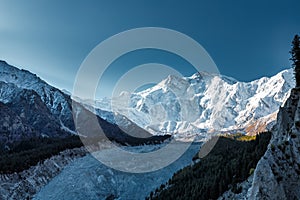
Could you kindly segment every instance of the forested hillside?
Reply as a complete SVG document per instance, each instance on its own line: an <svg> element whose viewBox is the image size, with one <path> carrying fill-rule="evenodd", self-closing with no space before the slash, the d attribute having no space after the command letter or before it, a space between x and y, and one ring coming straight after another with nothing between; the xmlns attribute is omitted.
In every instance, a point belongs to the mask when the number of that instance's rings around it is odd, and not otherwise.
<svg viewBox="0 0 300 200"><path fill-rule="evenodd" d="M198 162L190 166L186 167L174 174L172 178L167 183L162 185L155 191L151 193L147 199L195 199L199 200L216 199L222 194L230 188L237 193L241 192L241 188L237 188L236 184L247 179L253 172L258 162L265 152L271 137L271 133L269 132L258 134L255 140L247 141L242 141L224 137L220 137L212 151Z"/></svg>

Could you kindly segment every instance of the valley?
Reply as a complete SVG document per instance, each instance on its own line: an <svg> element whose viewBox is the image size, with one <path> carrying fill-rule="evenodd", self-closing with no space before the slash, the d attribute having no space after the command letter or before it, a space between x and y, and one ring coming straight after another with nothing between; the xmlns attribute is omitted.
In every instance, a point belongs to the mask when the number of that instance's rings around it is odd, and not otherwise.
<svg viewBox="0 0 300 200"><path fill-rule="evenodd" d="M52 180L35 195L33 199L39 200L40 199L60 199L71 200L75 198L79 200L90 199L110 199L108 198L117 199L144 199L153 190L161 184L165 182L178 170L185 166L193 163L191 159L198 151L201 145L200 143L193 143L190 147L185 153L185 154L172 164L159 170L147 173L137 173L135 174L118 171L108 167L101 163L90 155L77 159L69 165L57 176ZM158 147L152 146L145 146L143 147L126 147L126 150L138 152L155 149ZM118 163L123 158L117 157L110 157L110 161ZM107 154L114 149L108 149L105 151L99 151L98 154ZM139 163L139 165L144 165L144 163ZM173 144L177 146L182 144Z"/></svg>
<svg viewBox="0 0 300 200"><path fill-rule="evenodd" d="M2 168L1 191L2 198L69 199L124 199L165 198L169 190L174 195L174 188L181 187L176 185L176 181L182 172L194 168L200 169L197 156L202 143L214 136L225 135L229 139L225 140L221 139L217 144L216 148L220 150L223 145L230 149L228 140L235 141L231 150L225 154L235 155L229 152L239 148L243 144L254 144L255 134L271 129L275 122L278 108L287 101L290 91L294 84L291 80L293 70L285 70L270 78L262 78L248 83L240 82L226 76L203 73L196 74L190 77L181 77L170 76L158 84L141 92L129 94L125 92L117 98L92 101L83 100L69 95L53 87L28 71L20 70L2 61L0 65L0 111L4 117L0 120L1 135ZM168 145L175 151L194 140L199 142L194 142L178 160L163 168L145 173L137 173L139 167L147 169L151 164L151 160L136 163L136 160L121 162L123 158L116 148L133 153L141 153L154 152ZM255 169L256 164L266 148L267 142L253 158L256 162L251 162L243 157L248 153L237 154L236 159L241 155L246 169L237 176L241 179L227 179L218 188L214 188L214 194L209 198L216 198L228 189L236 190L237 184L246 180L250 169ZM207 158L200 159L200 163L216 163L212 161L204 161L218 152L215 148ZM174 156L171 150L170 155L162 154L161 163L165 163L166 158ZM98 158L103 158L115 168L111 168L100 162ZM136 169L136 173L123 172L117 169ZM101 131L90 121L94 120L101 125ZM222 149L216 154L216 158L224 153ZM130 102L127 106L119 102ZM217 95L211 91L216 91L222 95ZM80 151L72 148L80 147ZM249 149L240 151L254 151ZM63 153L73 151L77 153ZM251 181L256 179L251 176ZM210 180L210 184L216 183ZM176 171L177 175L173 176Z"/></svg>
<svg viewBox="0 0 300 200"><path fill-rule="evenodd" d="M300 0L272 1L159 1L91 1L15 0L11 1L0 1L0 200L300 200Z"/></svg>

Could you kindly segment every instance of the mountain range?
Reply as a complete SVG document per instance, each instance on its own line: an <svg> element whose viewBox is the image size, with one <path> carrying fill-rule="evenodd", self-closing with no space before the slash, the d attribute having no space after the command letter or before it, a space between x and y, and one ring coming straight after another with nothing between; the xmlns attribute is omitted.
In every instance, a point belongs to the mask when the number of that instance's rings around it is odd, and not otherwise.
<svg viewBox="0 0 300 200"><path fill-rule="evenodd" d="M76 97L72 97L68 94L50 85L31 72L11 66L4 61L0 61L0 104L2 116L0 122L1 142L6 143L36 136L62 136L70 134L78 134L74 123L72 109L72 99L80 109L75 109L83 114L85 118L94 112L101 122L110 138L116 138L121 139L125 135L129 137L150 137L154 135L172 134L177 139L188 139L196 135L199 139L206 139L207 133L242 132L250 134L255 134L271 128L275 120L279 108L286 100L294 85L292 68L285 70L270 78L265 77L249 82L241 82L223 75L200 72L189 77L179 77L171 75L156 85L143 91L134 93L122 92L118 97L111 99L106 98L95 101L84 101ZM86 119L84 126L88 126Z"/></svg>
<svg viewBox="0 0 300 200"><path fill-rule="evenodd" d="M247 181L242 183L243 192L237 195L228 192L223 195L222 199L241 199L261 199L267 197L275 197L279 199L299 199L299 182L298 177L300 173L299 142L300 117L299 112L299 88L294 88L294 81L292 68L285 70L270 78L265 77L249 82L241 82L226 76L201 72L188 77L169 76L156 85L143 91L134 93L122 92L118 97L111 99L106 98L95 101L89 101L70 96L68 92L62 91L48 84L31 72L14 67L0 60L0 150L9 149L11 144L37 137L63 137L73 134L87 136L98 134L90 122L95 116L101 127L103 132L109 139L125 145L137 145L152 142L156 143L169 138L155 135L171 134L177 139L188 139L196 135L199 139L205 139L208 133L241 132L253 134L269 129L275 124L271 141L264 156L260 160L253 174ZM79 121L74 120L73 113L79 117ZM90 127L88 133L82 127Z"/></svg>
<svg viewBox="0 0 300 200"><path fill-rule="evenodd" d="M275 121L278 109L287 99L291 90L294 86L293 69L287 69L270 78L265 77L249 82L241 82L229 77L217 74L212 74L200 72L190 77L179 77L171 75L156 85L143 91L135 93L122 92L119 96L112 99L105 98L95 101L94 106L102 110L120 114L126 117L141 127L153 134L160 134L169 133L178 138L188 138L194 135L205 137L208 132L236 132L238 131L249 134L256 134L271 128ZM100 112L99 115L110 120L113 115L109 116Z"/></svg>

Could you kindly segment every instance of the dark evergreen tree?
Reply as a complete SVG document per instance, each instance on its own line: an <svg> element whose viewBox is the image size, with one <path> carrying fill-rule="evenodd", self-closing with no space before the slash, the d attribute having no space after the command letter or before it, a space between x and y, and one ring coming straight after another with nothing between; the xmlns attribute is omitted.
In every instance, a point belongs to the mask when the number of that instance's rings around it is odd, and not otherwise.
<svg viewBox="0 0 300 200"><path fill-rule="evenodd" d="M295 36L292 42L292 50L290 52L292 57L291 58L291 59L293 62L294 71L295 75L296 83L296 87L300 87L300 39L298 35L295 35Z"/></svg>

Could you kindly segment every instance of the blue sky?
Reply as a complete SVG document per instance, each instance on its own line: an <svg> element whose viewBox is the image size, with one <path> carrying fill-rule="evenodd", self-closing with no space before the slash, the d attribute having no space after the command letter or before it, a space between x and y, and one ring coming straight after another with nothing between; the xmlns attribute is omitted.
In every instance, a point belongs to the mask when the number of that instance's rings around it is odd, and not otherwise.
<svg viewBox="0 0 300 200"><path fill-rule="evenodd" d="M300 32L300 4L299 0L277 1L220 1L213 0L207 1L162 1L158 0L146 1L139 0L117 1L43 1L16 1L0 1L0 59L4 60L13 65L27 69L37 74L51 84L61 88L65 88L71 91L76 73L81 63L92 49L102 41L113 35L129 29L141 27L163 27L179 31L193 38L203 46L214 60L222 74L233 77L242 81L250 81L263 76L270 76L290 66L289 57L290 43L294 35ZM157 62L181 68L187 63L164 52L152 51L142 51L118 60L115 65L115 69L125 66L126 70L135 65L150 62ZM108 76L107 84L118 78L118 74ZM190 75L192 71L186 69L186 75Z"/></svg>

